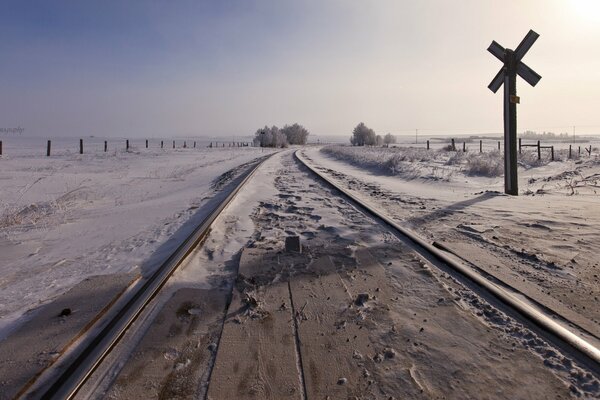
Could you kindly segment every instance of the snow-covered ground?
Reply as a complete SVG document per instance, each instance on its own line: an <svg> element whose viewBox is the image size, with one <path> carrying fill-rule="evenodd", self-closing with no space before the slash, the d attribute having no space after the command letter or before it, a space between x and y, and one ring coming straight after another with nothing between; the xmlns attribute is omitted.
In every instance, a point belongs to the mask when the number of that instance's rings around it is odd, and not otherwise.
<svg viewBox="0 0 600 400"><path fill-rule="evenodd" d="M93 398L126 399L168 393L174 396L205 397L199 389L208 386L209 398L292 398L306 390L307 397L338 398L557 398L598 396L598 380L540 337L459 284L450 275L436 269L389 232L317 180L286 151L267 160L220 217L204 246L193 253L174 275L167 287L182 296L164 297L175 303L157 317L137 349L129 349L132 358L114 363L115 369L97 389L91 391ZM224 324L219 323L217 352L209 353L207 343L216 343L208 323L174 312L178 307L196 315L210 315L208 306L200 301L201 292L185 296L184 289L206 290L234 286ZM297 234L302 242L302 253L284 251L285 238ZM209 374L193 360L203 360L215 356L214 367ZM250 254L260 254L257 264L249 262ZM364 305L356 300L362 297L368 299ZM344 170L354 174L352 167ZM194 374L205 373L201 379Z"/></svg>
<svg viewBox="0 0 600 400"><path fill-rule="evenodd" d="M103 153L104 140L84 138L84 155L79 154L78 139L53 139L53 156L45 156L45 140L23 137L3 139L4 154L0 159L0 338L8 333L13 324L25 311L51 299L92 275L127 273L147 274L172 250L185 233L186 222L198 218L198 211L206 200L243 168L235 169L269 152L260 148L244 147L206 148L207 143L197 143L197 148L193 148L193 141L187 140L187 148L182 148L183 140L178 140L174 150L171 141L165 140L165 149L160 149L160 140L153 140L148 150L143 140L130 140L130 150L125 152L125 141L109 141L109 152Z"/></svg>
<svg viewBox="0 0 600 400"><path fill-rule="evenodd" d="M410 177L392 174L384 169L361 163L355 158L347 158L314 148L304 151L311 161L360 197L382 209L429 239L443 243L462 256L476 263L541 303L567 317L598 337L600 333L600 308L597 303L600 296L600 264L597 256L600 252L600 194L598 186L600 175L600 161L597 154L577 160L550 162L540 167L519 168L520 197L503 195L503 177L468 176L458 167L444 179L433 179L424 165L439 160L414 162L415 174Z"/></svg>
<svg viewBox="0 0 600 400"><path fill-rule="evenodd" d="M326 395L411 398L473 398L483 394L500 398L567 398L570 394L593 398L598 395L598 379L581 365L444 272L429 264L384 228L321 183L294 159L291 151L282 151L266 161L215 223L204 245L190 254L143 317L138 330L131 329L132 340L122 340L122 350L96 372L102 381L89 383L90 398L127 398L152 396L155 392L180 394L206 387L209 375L215 398L246 397L266 382L270 387L286 389L285 376L304 377L307 394ZM75 197L74 204L27 223L2 228L4 232L23 237L23 243L3 248L17 248L42 235L40 252L13 257L11 283L17 283L18 265L26 272L28 259L41 260L43 251L59 256L52 246L57 242L73 258L55 266L37 267L38 277L27 275L20 294L3 282L1 295L15 305L33 288L48 297L62 290L42 287L40 281L70 282L68 273L74 271L79 278L93 274L150 270L169 246L168 238L181 236L184 225L196 223L204 201L231 175L227 169L264 154L260 149L226 149L120 153L108 161L97 155L57 158L54 174L22 189L24 197L51 181L70 182L65 170L92 180L82 185L99 197ZM465 177L456 172L451 180L406 179L353 166L325 155L316 148L302 150L315 164L365 198L439 241L482 247L479 256L496 242L504 244L491 253L515 269L500 270L519 281L523 278L533 296L556 290L551 298L592 324L585 327L597 334L593 317L598 310L589 294L597 289L590 272L596 259L590 253L598 250L598 212L586 225L581 217L598 199L590 193L573 196L547 189L536 194L538 181L531 183L534 195L510 197L492 191L502 189L501 177ZM39 349L4 354L3 368L36 374L30 359L41 365L58 352L46 343ZM572 264L548 260L549 253L534 252L536 247L558 242L557 255L576 245L581 247ZM220 308L216 324L200 319L210 310L200 297L217 298L223 308L234 288L233 300L224 315ZM87 245L96 235L111 242L80 255L63 243L65 238ZM581 199L554 224L550 217L554 198ZM73 305L68 293L47 304L59 303L49 313L55 326L75 319L56 317L63 305ZM302 240L302 253L283 251L285 238L297 234ZM263 254L250 279L251 266L244 254ZM289 328L284 335L272 333L273 320ZM9 175L1 174L3 183L25 166L20 160ZM560 242L543 227L555 229L568 240ZM271 363L277 374L265 375L260 368ZM20 205L45 202L34 196ZM256 301L238 305L241 297ZM209 374L207 365L214 362L217 367ZM96 285L111 285L105 280L96 280ZM10 299L5 290L12 290L16 299ZM555 172L553 163L542 167ZM145 172L158 177L140 178ZM103 182L103 192L93 182ZM50 234L56 242L44 242ZM15 341L16 333L3 342ZM99 229L87 228L90 221Z"/></svg>

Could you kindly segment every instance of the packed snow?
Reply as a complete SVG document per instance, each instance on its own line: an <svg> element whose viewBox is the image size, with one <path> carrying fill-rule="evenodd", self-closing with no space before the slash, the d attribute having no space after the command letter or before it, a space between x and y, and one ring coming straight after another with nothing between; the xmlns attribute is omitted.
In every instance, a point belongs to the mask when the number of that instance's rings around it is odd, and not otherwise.
<svg viewBox="0 0 600 400"><path fill-rule="evenodd" d="M186 222L195 218L205 201L216 193L223 184L243 168L235 169L264 155L271 150L252 147L227 147L209 148L210 140L197 143L194 149L192 140L186 140L187 148L183 148L183 140L176 140L176 149L172 149L172 140L164 140L164 148L160 148L160 140L151 140L147 150L144 140L130 141L129 151L125 150L125 140L110 140L108 152L104 153L104 139L84 138L84 154L79 154L79 139L54 139L52 156L46 157L46 140L26 137L3 138L3 154L0 161L0 337L4 336L15 326L14 322L26 311L52 299L91 275L128 273L133 272L145 275L172 251L185 232Z"/></svg>
<svg viewBox="0 0 600 400"><path fill-rule="evenodd" d="M539 302L572 320L597 337L600 333L600 310L597 305L600 297L600 265L596 256L600 251L600 191L600 159L597 152L579 159L549 162L544 165L519 168L520 197L504 195L504 176L491 177L469 176L459 168L444 179L431 179L427 170L437 159L414 162L417 177L393 174L383 166L362 162L374 158L371 154L379 151L386 155L389 149L344 149L348 153L313 148L304 152L314 164L359 197L381 209L397 220L430 240L448 244L450 248Z"/></svg>

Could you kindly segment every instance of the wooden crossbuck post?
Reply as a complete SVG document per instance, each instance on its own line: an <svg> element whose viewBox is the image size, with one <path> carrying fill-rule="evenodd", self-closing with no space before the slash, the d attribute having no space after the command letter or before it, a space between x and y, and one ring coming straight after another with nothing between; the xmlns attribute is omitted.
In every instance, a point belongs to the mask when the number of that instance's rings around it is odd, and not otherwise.
<svg viewBox="0 0 600 400"><path fill-rule="evenodd" d="M505 49L494 40L487 50L505 64L488 86L495 94L502 84L504 84L504 141L505 175L505 193L513 195L518 195L517 159L517 142L516 134L517 130L516 107L520 100L516 93L516 74L520 76L531 85L535 86L541 78L541 76L524 64L521 60L537 39L540 36L531 29L514 51L510 49Z"/></svg>

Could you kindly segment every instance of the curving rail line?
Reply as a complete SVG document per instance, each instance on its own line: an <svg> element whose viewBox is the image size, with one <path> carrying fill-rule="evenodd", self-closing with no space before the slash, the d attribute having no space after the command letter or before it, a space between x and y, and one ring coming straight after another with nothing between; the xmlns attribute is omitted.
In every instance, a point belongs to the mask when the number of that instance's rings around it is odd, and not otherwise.
<svg viewBox="0 0 600 400"><path fill-rule="evenodd" d="M544 312L533 305L523 300L503 287L493 282L472 268L456 260L443 251L436 247L436 243L430 243L412 231L403 227L387 215L361 200L312 166L299 155L300 149L293 154L297 160L325 183L339 192L360 208L386 225L402 237L409 239L415 246L417 251L422 255L432 257L436 260L448 266L473 283L482 288L495 298L507 306L527 321L533 324L556 340L559 344L575 351L581 360L596 371L600 370L600 349L581 336L555 321L554 317L562 317ZM526 297L515 289L511 288L514 292Z"/></svg>
<svg viewBox="0 0 600 400"><path fill-rule="evenodd" d="M263 162L271 156L266 156L253 167L247 170L238 184L227 196L224 200L216 205L202 222L152 275L145 282L129 299L124 305L89 342L65 368L50 382L44 382L45 390L33 395L42 399L70 399L74 396L109 353L113 349L142 311L159 292L174 272L188 255L202 243L209 233L211 225L253 175ZM27 395L24 389L19 396Z"/></svg>

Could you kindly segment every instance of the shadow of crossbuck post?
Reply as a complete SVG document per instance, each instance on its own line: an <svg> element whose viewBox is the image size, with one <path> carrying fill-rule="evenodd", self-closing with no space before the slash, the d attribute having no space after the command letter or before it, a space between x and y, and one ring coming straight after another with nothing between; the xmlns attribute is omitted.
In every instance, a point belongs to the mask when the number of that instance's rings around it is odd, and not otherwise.
<svg viewBox="0 0 600 400"><path fill-rule="evenodd" d="M505 193L512 195L518 195L517 158L517 142L516 133L517 129L516 112L516 105L521 101L516 94L516 74L520 76L531 85L535 86L541 78L541 76L524 64L521 60L537 39L539 35L531 29L515 50L505 49L494 40L487 50L504 63L503 67L494 78L487 88L491 89L495 94L502 84L504 84L504 150Z"/></svg>

